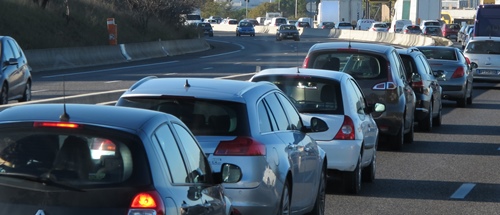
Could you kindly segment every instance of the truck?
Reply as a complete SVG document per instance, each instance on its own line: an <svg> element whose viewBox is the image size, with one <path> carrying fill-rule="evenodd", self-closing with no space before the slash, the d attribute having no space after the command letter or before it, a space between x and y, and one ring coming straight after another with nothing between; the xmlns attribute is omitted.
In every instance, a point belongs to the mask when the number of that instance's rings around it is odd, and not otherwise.
<svg viewBox="0 0 500 215"><path fill-rule="evenodd" d="M181 14L181 18L183 18L185 26L186 25L188 25L196 23L203 22L203 18L201 16L201 11L199 8L195 8L192 13L186 14Z"/></svg>
<svg viewBox="0 0 500 215"><path fill-rule="evenodd" d="M317 24L324 22L335 22L333 23L346 22L354 23L359 19L363 18L362 0L322 0L318 5L318 13L316 17Z"/></svg>
<svg viewBox="0 0 500 215"><path fill-rule="evenodd" d="M419 24L424 20L441 20L442 1L432 0L412 0L410 4L410 7L409 18L413 23L418 25ZM401 1L403 0L399 0L397 1Z"/></svg>

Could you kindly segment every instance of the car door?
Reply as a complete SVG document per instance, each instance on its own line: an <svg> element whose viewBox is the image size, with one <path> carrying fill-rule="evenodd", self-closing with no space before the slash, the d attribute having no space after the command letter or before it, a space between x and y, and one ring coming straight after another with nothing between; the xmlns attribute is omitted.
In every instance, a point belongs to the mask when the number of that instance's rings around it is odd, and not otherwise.
<svg viewBox="0 0 500 215"><path fill-rule="evenodd" d="M168 188L168 191L160 189L162 192L164 198L167 198L167 202L173 201L181 215L189 215L204 214L205 209L202 205L201 194L202 193L200 187L193 183L191 183L188 171L189 166L186 162L178 142L174 136L172 131L166 123L158 127L151 138L159 150L154 150L158 152L160 161L164 161L165 166L159 166L168 171L169 172L165 172L165 180L170 181L170 186L163 186L163 188ZM152 171L158 172L158 169L155 170L154 165L152 165Z"/></svg>
<svg viewBox="0 0 500 215"><path fill-rule="evenodd" d="M23 76L24 76L22 68L23 62L19 62L21 56L19 51L15 42L7 38L2 45L2 75L9 85L8 93L9 92L8 98L14 95L20 95L19 89L22 81Z"/></svg>
<svg viewBox="0 0 500 215"><path fill-rule="evenodd" d="M273 114L278 113L283 116L280 117L282 122L279 125L279 132L277 132L278 137L287 145L288 156L293 170L293 188L291 206L292 210L300 210L311 205L315 199L316 192L310 192L317 190L317 175L318 169L316 165L318 160L319 152L317 149L316 142L312 140L309 136L301 131L303 125L299 114L291 102L283 95L279 93L276 93L267 97L266 98Z"/></svg>
<svg viewBox="0 0 500 215"><path fill-rule="evenodd" d="M411 127L414 122L413 120L415 107L416 97L412 88L410 85L406 76L404 67L401 59L398 53L394 50L392 53L397 70L396 73L399 78L401 81L403 92L405 99L405 106L406 112L405 110L406 115L404 116L405 118L405 128L407 129Z"/></svg>
<svg viewBox="0 0 500 215"><path fill-rule="evenodd" d="M425 74L425 78L428 85L428 87L432 89L432 95L434 99L433 107L433 112L437 114L440 111L441 107L441 99L442 101L441 94L442 90L440 85L438 81L434 75L430 66L427 60L424 55L418 55L416 60L420 60L422 62L421 65L423 66Z"/></svg>

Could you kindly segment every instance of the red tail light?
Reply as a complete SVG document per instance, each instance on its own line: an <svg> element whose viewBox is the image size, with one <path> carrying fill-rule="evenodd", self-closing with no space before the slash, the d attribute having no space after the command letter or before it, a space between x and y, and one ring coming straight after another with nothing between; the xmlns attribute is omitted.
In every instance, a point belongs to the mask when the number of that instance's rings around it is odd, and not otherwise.
<svg viewBox="0 0 500 215"><path fill-rule="evenodd" d="M422 81L417 81L419 82L412 82L412 88L422 88L424 85Z"/></svg>
<svg viewBox="0 0 500 215"><path fill-rule="evenodd" d="M50 127L67 128L78 128L81 126L79 125L74 123L60 122L34 122L33 126L36 127Z"/></svg>
<svg viewBox="0 0 500 215"><path fill-rule="evenodd" d="M225 141L220 141L213 155L226 156L261 156L266 155L266 150L264 144L260 143L249 137L238 137L233 140Z"/></svg>
<svg viewBox="0 0 500 215"><path fill-rule="evenodd" d="M354 140L355 138L355 129L354 124L352 120L349 116L344 116L344 121L341 127L335 136L334 139L339 140Z"/></svg>
<svg viewBox="0 0 500 215"><path fill-rule="evenodd" d="M307 68L308 60L309 62L309 57L306 57L303 62L303 63L302 67L305 68Z"/></svg>
<svg viewBox="0 0 500 215"><path fill-rule="evenodd" d="M136 214L148 214L165 215L164 206L163 202L158 192L154 191L150 191L146 192L143 192L136 195L133 200L130 206L128 213L133 215Z"/></svg>
<svg viewBox="0 0 500 215"><path fill-rule="evenodd" d="M371 29L374 31L376 31L376 29L374 28Z"/></svg>
<svg viewBox="0 0 500 215"><path fill-rule="evenodd" d="M410 31L406 29L404 32L407 33Z"/></svg>
<svg viewBox="0 0 500 215"><path fill-rule="evenodd" d="M471 63L470 59L467 57L465 57L465 59L468 65Z"/></svg>
<svg viewBox="0 0 500 215"><path fill-rule="evenodd" d="M114 143L109 140L104 140L101 144L99 148L100 150L115 151L116 147Z"/></svg>
<svg viewBox="0 0 500 215"><path fill-rule="evenodd" d="M465 72L464 71L463 67L458 67L454 72L451 78L453 79L454 78L458 78L463 77Z"/></svg>

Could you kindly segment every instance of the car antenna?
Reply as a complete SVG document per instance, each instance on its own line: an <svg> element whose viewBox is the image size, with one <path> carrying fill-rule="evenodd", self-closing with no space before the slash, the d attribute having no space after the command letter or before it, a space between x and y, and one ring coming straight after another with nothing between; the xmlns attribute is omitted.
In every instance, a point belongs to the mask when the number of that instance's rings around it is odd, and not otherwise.
<svg viewBox="0 0 500 215"><path fill-rule="evenodd" d="M59 118L60 118L60 121L67 122L68 122L70 117L69 116L67 113L66 108L65 87L65 76L63 76L63 114L61 114Z"/></svg>
<svg viewBox="0 0 500 215"><path fill-rule="evenodd" d="M184 87L187 88L189 88L191 86L188 81L188 79L186 79Z"/></svg>

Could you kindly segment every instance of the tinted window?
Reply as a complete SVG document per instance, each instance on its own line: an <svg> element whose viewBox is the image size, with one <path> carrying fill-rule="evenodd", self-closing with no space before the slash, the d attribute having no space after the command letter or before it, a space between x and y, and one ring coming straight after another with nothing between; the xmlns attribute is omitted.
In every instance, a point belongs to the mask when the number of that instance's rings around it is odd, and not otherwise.
<svg viewBox="0 0 500 215"><path fill-rule="evenodd" d="M280 101L284 109L285 110L289 120L289 125L288 130L301 130L302 126L302 122L300 117L297 111L288 99L287 99L282 95L278 93L276 93L276 94Z"/></svg>
<svg viewBox="0 0 500 215"><path fill-rule="evenodd" d="M268 111L263 101L260 101L258 105L258 111L259 123L260 131L263 132L268 132L272 131L271 123L270 121L270 117L268 113Z"/></svg>
<svg viewBox="0 0 500 215"><path fill-rule="evenodd" d="M424 55L425 55L427 59L435 59L448 60L452 60L456 61L457 59L457 57L454 49L435 49L419 48Z"/></svg>
<svg viewBox="0 0 500 215"><path fill-rule="evenodd" d="M350 26L348 27L353 26L349 23L339 23L339 26Z"/></svg>
<svg viewBox="0 0 500 215"><path fill-rule="evenodd" d="M465 50L466 53L483 54L500 54L500 41L496 41L490 40L492 41L473 41L469 42Z"/></svg>
<svg viewBox="0 0 500 215"><path fill-rule="evenodd" d="M8 43L5 43L5 46L3 50L3 54L5 58L3 59L8 60L11 58L15 58L13 57L15 56L12 48L10 44L10 43L6 42Z"/></svg>
<svg viewBox="0 0 500 215"><path fill-rule="evenodd" d="M14 56L14 58L18 59L19 58L21 57L20 49L16 43L12 40L7 40L12 50L12 52Z"/></svg>
<svg viewBox="0 0 500 215"><path fill-rule="evenodd" d="M284 131L282 130L287 130L289 126L288 120L282 107L276 96L273 94L271 94L267 96L266 95L265 99L271 111L272 116L271 119L274 119L276 124L277 124L277 130Z"/></svg>
<svg viewBox="0 0 500 215"><path fill-rule="evenodd" d="M387 77L387 67L382 65L386 65L386 60L381 56L365 53L360 52L348 53L343 51L341 52L330 52L319 52L311 56L311 60L309 62L308 68L312 68L332 70L344 72L349 74L356 79L379 79Z"/></svg>
<svg viewBox="0 0 500 215"><path fill-rule="evenodd" d="M187 176L187 172L186 167L184 162L176 140L174 138L172 133L170 129L167 125L162 125L155 131L153 139L155 143L159 145L164 155L167 162L167 166L168 166L173 183L186 183Z"/></svg>

